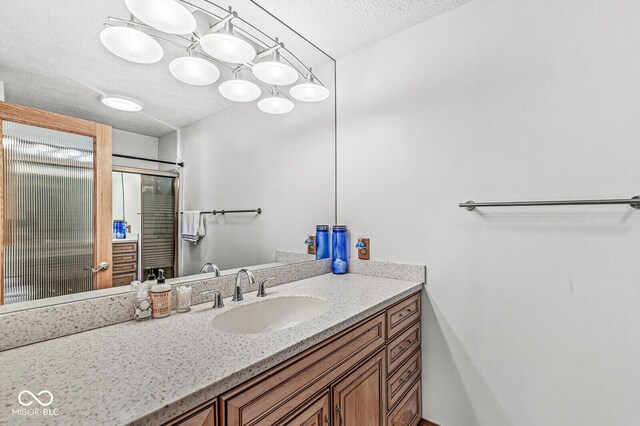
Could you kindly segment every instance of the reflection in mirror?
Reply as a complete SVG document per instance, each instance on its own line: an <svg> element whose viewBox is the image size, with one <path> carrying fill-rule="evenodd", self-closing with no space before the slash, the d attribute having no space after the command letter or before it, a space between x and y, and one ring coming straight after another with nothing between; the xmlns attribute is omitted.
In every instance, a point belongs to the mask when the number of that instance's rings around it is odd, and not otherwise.
<svg viewBox="0 0 640 426"><path fill-rule="evenodd" d="M128 290L132 281L145 280L160 269L174 283L232 273L245 266L254 269L313 259L306 251L305 238L315 233L315 225L335 222L335 61L250 0L206 1L178 1L183 19L179 31L139 10L129 10L124 1L97 2L88 9L82 0L60 2L40 1L8 3L1 14L0 75L6 99L0 101L0 131L3 155L2 242L4 249L1 278L0 313ZM41 31L30 31L21 24L27 21Z"/></svg>

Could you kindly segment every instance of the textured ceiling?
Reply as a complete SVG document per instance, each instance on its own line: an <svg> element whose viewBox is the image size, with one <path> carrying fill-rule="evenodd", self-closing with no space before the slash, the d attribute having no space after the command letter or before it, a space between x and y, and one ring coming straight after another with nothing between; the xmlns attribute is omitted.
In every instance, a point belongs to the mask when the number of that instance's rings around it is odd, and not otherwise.
<svg viewBox="0 0 640 426"><path fill-rule="evenodd" d="M472 0L271 0L253 0L331 56L337 58L362 48L464 4Z"/></svg>
<svg viewBox="0 0 640 426"><path fill-rule="evenodd" d="M159 63L148 65L135 64L112 55L100 44L99 35L109 16L128 18L129 13L123 0L2 0L0 10L0 81L5 81L5 96L7 101L103 123L121 129L152 136L160 136L236 104L226 100L216 91L219 83L232 77L230 72L221 68L221 79L215 84L204 87L191 86L178 81L168 72L168 64L174 58L186 54L180 48L163 44L165 55ZM248 0L224 0L223 6L231 5L243 16L273 37L280 36L290 49L310 66L318 68L330 62L328 58L291 32ZM144 104L143 112L127 113L109 109L98 101L102 93L119 94L135 98ZM204 27L207 20L200 12L195 12L199 22ZM242 108L256 108L255 102L235 108L242 114ZM190 0L190 2L205 5L204 0ZM216 22L212 17L209 23Z"/></svg>

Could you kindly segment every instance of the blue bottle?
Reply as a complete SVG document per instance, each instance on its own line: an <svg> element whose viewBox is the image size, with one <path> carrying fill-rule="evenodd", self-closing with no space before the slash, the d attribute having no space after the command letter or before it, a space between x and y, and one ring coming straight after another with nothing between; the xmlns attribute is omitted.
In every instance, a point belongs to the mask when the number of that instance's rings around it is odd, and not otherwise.
<svg viewBox="0 0 640 426"><path fill-rule="evenodd" d="M316 259L326 259L330 257L329 232L329 225L316 225Z"/></svg>
<svg viewBox="0 0 640 426"><path fill-rule="evenodd" d="M115 220L113 223L113 229L114 235L116 239L122 239L126 238L127 226L126 222L123 220Z"/></svg>
<svg viewBox="0 0 640 426"><path fill-rule="evenodd" d="M332 240L332 272L335 274L346 274L348 267L348 234L347 227L343 225L336 225L333 227Z"/></svg>

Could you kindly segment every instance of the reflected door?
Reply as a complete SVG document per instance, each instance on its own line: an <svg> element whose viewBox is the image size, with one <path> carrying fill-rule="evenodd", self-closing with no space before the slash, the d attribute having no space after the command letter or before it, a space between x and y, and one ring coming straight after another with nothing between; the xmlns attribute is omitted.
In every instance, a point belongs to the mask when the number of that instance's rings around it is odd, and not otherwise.
<svg viewBox="0 0 640 426"><path fill-rule="evenodd" d="M2 179L2 229L0 235L4 249L2 253L0 303L13 303L93 290L111 286L111 271L103 266L111 263L111 127L11 104L0 102L0 131Z"/></svg>

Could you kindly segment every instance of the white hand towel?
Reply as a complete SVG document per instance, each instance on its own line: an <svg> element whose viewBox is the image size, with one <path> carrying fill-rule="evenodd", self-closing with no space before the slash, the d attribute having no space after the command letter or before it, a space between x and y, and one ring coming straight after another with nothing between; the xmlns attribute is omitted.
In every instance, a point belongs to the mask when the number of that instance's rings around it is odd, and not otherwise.
<svg viewBox="0 0 640 426"><path fill-rule="evenodd" d="M183 240L196 244L200 239L206 235L206 231L204 225L204 219L202 216L200 211L184 211L182 217L182 236Z"/></svg>

